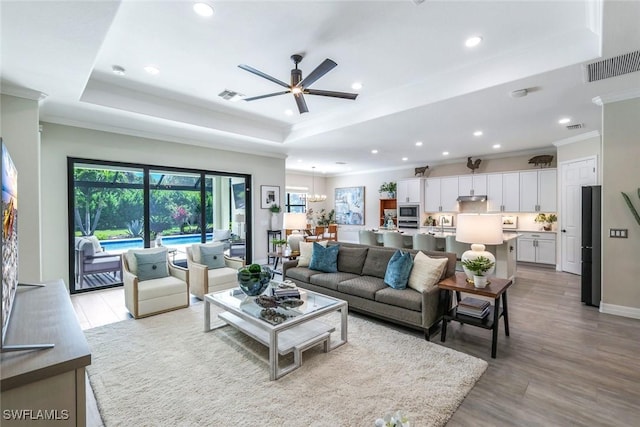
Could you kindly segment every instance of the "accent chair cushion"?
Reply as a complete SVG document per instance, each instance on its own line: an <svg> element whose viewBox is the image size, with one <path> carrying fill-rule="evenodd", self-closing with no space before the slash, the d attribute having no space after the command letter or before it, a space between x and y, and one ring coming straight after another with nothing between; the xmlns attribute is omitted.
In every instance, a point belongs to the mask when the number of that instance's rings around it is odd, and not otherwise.
<svg viewBox="0 0 640 427"><path fill-rule="evenodd" d="M439 282L442 275L447 265L447 258L432 258L420 251L415 256L413 263L413 268L408 280L408 286L420 292L424 292L428 291Z"/></svg>
<svg viewBox="0 0 640 427"><path fill-rule="evenodd" d="M166 252L160 252L156 253L135 253L134 255L136 259L137 267L137 276L139 281L144 281L153 279L157 279L169 276Z"/></svg>
<svg viewBox="0 0 640 427"><path fill-rule="evenodd" d="M132 274L137 276L138 271L137 262L135 255L137 253L153 254L154 253L162 253L166 261L167 257L167 247L160 247L158 248L149 248L131 249L127 251L124 255L127 261L128 269Z"/></svg>
<svg viewBox="0 0 640 427"><path fill-rule="evenodd" d="M313 241L313 251L310 263L309 268L313 270L329 273L337 272L337 259L340 246L338 245L334 245L330 247L325 247Z"/></svg>
<svg viewBox="0 0 640 427"><path fill-rule="evenodd" d="M225 267L224 250L224 244L220 243L210 244L199 245L200 263L207 266L209 270L210 269L216 269L220 268Z"/></svg>
<svg viewBox="0 0 640 427"><path fill-rule="evenodd" d="M391 287L395 289L405 289L407 286L407 282L413 266L413 261L409 252L404 252L398 249L392 256L389 261L385 275L384 282Z"/></svg>
<svg viewBox="0 0 640 427"><path fill-rule="evenodd" d="M298 258L298 262L297 267L309 267L313 251L313 244L316 242L300 242L300 249L299 247L300 255ZM317 242L324 247L328 246L326 241Z"/></svg>

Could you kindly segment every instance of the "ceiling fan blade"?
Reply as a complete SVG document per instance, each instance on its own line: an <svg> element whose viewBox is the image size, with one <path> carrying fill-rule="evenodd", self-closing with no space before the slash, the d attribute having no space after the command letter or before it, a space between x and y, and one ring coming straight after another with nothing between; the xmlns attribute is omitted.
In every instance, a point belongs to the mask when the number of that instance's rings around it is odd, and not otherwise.
<svg viewBox="0 0 640 427"><path fill-rule="evenodd" d="M290 90L286 90L288 91L284 91L273 93L257 96L248 98L244 98L244 101L252 101L264 98L290 93Z"/></svg>
<svg viewBox="0 0 640 427"><path fill-rule="evenodd" d="M337 66L337 63L327 58L305 78L296 85L298 87L307 87L312 85L316 81Z"/></svg>
<svg viewBox="0 0 640 427"><path fill-rule="evenodd" d="M290 85L264 73L254 68L247 65L241 64L238 67L249 72L264 78L282 86L290 89Z"/></svg>
<svg viewBox="0 0 640 427"><path fill-rule="evenodd" d="M358 94L342 92L330 91L323 90L305 89L303 93L314 95L326 96L331 97L354 100L357 98Z"/></svg>
<svg viewBox="0 0 640 427"><path fill-rule="evenodd" d="M300 113L301 114L305 113L309 111L306 104L304 97L302 93L295 93L294 96L295 99Z"/></svg>

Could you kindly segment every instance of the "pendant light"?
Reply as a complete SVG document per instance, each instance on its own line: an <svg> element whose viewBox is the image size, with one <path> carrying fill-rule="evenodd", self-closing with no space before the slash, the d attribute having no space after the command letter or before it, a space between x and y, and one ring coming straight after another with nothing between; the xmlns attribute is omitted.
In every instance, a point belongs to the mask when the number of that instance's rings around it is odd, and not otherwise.
<svg viewBox="0 0 640 427"><path fill-rule="evenodd" d="M312 178L312 194L307 194L306 198L308 202L322 202L326 200L327 196L323 194L319 194L315 193L315 166L312 166L313 173Z"/></svg>

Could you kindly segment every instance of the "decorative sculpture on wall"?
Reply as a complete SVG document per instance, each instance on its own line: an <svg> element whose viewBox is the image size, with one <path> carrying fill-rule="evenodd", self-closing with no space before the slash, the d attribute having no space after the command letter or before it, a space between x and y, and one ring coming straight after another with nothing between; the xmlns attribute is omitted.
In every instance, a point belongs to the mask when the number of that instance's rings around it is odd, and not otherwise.
<svg viewBox="0 0 640 427"><path fill-rule="evenodd" d="M638 223L640 226L640 216L638 212L635 208L630 198L626 193L622 192L621 192L623 197L628 205L630 210ZM638 188L638 196L640 199L640 188Z"/></svg>
<svg viewBox="0 0 640 427"><path fill-rule="evenodd" d="M468 157L467 166L471 171L472 173L476 172L474 171L479 168L481 161L479 158L474 161L473 162L471 157Z"/></svg>
<svg viewBox="0 0 640 427"><path fill-rule="evenodd" d="M532 157L528 162L528 163L536 166L545 167L549 167L554 157L553 155L540 155Z"/></svg>
<svg viewBox="0 0 640 427"><path fill-rule="evenodd" d="M427 166L421 167L416 167L415 170L414 176L424 176L425 174L425 173L429 167L428 164Z"/></svg>

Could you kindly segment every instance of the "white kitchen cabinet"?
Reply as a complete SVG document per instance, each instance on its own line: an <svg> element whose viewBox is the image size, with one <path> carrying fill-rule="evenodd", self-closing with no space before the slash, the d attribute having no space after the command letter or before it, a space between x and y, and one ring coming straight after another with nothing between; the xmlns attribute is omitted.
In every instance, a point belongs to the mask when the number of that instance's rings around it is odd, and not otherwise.
<svg viewBox="0 0 640 427"><path fill-rule="evenodd" d="M431 178L427 179L425 183L425 212L456 212L458 209L457 196L458 198L458 176L453 176L455 177Z"/></svg>
<svg viewBox="0 0 640 427"><path fill-rule="evenodd" d="M557 193L557 174L556 169L543 169L545 170L527 171L520 172L519 177L519 184L520 200L519 211L524 212L539 212L548 211L555 212L557 209L556 197Z"/></svg>
<svg viewBox="0 0 640 427"><path fill-rule="evenodd" d="M513 173L499 173L487 175L487 212L515 212L519 211L519 172Z"/></svg>
<svg viewBox="0 0 640 427"><path fill-rule="evenodd" d="M556 265L556 237L554 233L524 233L518 238L517 247L517 260L527 262Z"/></svg>
<svg viewBox="0 0 640 427"><path fill-rule="evenodd" d="M397 193L396 195L398 203L418 203L422 204L422 198L424 191L424 178L412 178L414 179L399 180L397 183Z"/></svg>
<svg viewBox="0 0 640 427"><path fill-rule="evenodd" d="M487 195L487 174L480 174L476 175L458 176L458 196Z"/></svg>

